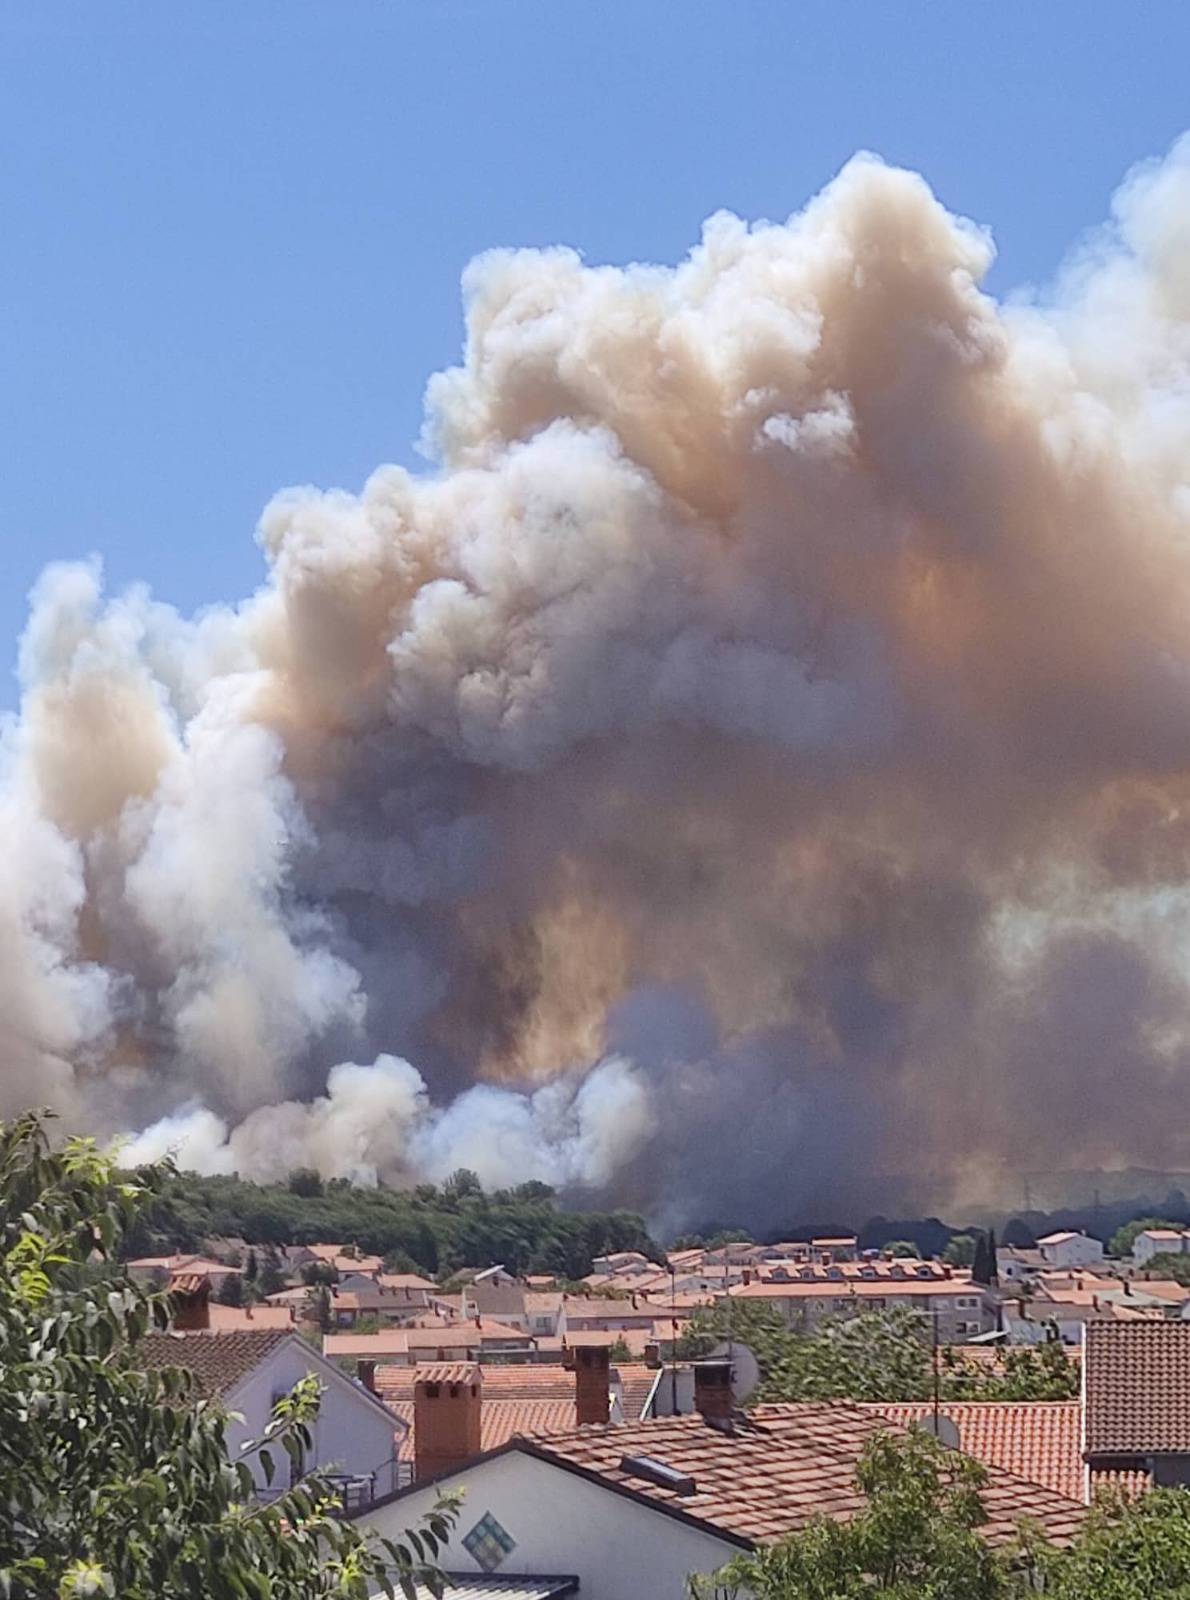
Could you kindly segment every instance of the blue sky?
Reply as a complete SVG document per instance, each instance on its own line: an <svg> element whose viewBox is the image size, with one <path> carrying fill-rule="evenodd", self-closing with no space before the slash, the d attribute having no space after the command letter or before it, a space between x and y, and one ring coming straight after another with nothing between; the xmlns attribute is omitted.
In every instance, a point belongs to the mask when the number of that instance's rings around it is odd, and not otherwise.
<svg viewBox="0 0 1190 1600"><path fill-rule="evenodd" d="M294 481L355 487L384 459L413 464L425 377L457 356L462 333L458 281L468 257L487 246L568 243L594 261L677 260L715 208L776 219L799 207L860 146L922 170L948 205L992 226L1001 252L991 283L999 292L1048 275L1077 234L1103 217L1111 190L1133 161L1164 151L1190 120L1190 7L1183 0L962 3L958 0L682 0L84 0L0 0L0 704L14 701L10 669L30 585L45 561L100 552L113 588L141 578L185 609L248 592L264 573L252 528L271 492Z"/></svg>

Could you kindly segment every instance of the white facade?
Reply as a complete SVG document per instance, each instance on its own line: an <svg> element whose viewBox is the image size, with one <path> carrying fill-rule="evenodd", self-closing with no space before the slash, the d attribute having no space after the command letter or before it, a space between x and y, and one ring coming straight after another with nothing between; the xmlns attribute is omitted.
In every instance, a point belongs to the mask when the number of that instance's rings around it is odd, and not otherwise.
<svg viewBox="0 0 1190 1600"><path fill-rule="evenodd" d="M319 1414L312 1430L313 1448L305 1467L370 1480L372 1498L390 1493L398 1486L396 1433L405 1431L405 1424L359 1384L344 1375L297 1335L274 1348L238 1385L223 1397L228 1410L243 1417L229 1421L227 1436L230 1457L234 1460L245 1444L263 1435L276 1402L309 1373L317 1377L324 1390ZM289 1486L289 1458L280 1446L273 1449L275 1471L272 1492ZM259 1489L270 1492L263 1468L255 1457L250 1459Z"/></svg>
<svg viewBox="0 0 1190 1600"><path fill-rule="evenodd" d="M579 1576L581 1600L686 1600L688 1575L713 1572L741 1551L739 1546L565 1469L515 1450L466 1467L450 1479L404 1495L388 1506L362 1514L361 1523L392 1539L430 1510L442 1489L462 1487L465 1493L462 1511L449 1544L438 1559L442 1568L467 1574L481 1570L463 1546L463 1538L485 1513L491 1513L517 1544L498 1570L498 1576L563 1572Z"/></svg>
<svg viewBox="0 0 1190 1600"><path fill-rule="evenodd" d="M1132 1255L1134 1262L1139 1266L1143 1266L1158 1254L1180 1254L1190 1252L1190 1232L1170 1229L1150 1229L1139 1233L1133 1242Z"/></svg>
<svg viewBox="0 0 1190 1600"><path fill-rule="evenodd" d="M1104 1258L1104 1246L1099 1240L1079 1232L1060 1232L1038 1240L1038 1247L1046 1266L1060 1268L1078 1268L1091 1267L1101 1264Z"/></svg>

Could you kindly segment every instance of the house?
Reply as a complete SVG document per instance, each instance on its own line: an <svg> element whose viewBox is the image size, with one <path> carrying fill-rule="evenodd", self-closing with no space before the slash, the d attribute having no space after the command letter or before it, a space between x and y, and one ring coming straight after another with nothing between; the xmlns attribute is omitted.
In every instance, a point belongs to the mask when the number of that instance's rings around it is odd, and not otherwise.
<svg viewBox="0 0 1190 1600"><path fill-rule="evenodd" d="M475 1319L464 1322L448 1322L440 1318L425 1318L427 1325L409 1324L388 1328L373 1334L329 1333L323 1339L323 1353L331 1358L372 1359L411 1366L428 1361L476 1361L481 1355L527 1361L534 1352L533 1340L519 1331L485 1319Z"/></svg>
<svg viewBox="0 0 1190 1600"><path fill-rule="evenodd" d="M1138 1233L1132 1244L1132 1259L1136 1266L1143 1267L1155 1256L1161 1254L1181 1254L1190 1252L1190 1230L1171 1228L1150 1228Z"/></svg>
<svg viewBox="0 0 1190 1600"><path fill-rule="evenodd" d="M355 1244L315 1243L289 1247L286 1252L290 1264L299 1270L308 1266L317 1265L328 1267L339 1276L358 1272L374 1279L384 1270L382 1257L362 1253Z"/></svg>
<svg viewBox="0 0 1190 1600"><path fill-rule="evenodd" d="M177 1366L191 1372L198 1397L219 1400L233 1416L226 1431L232 1458L263 1433L276 1402L308 1374L316 1377L323 1389L321 1409L312 1429L313 1447L304 1465L336 1480L346 1505L364 1505L390 1494L400 1483L398 1456L406 1425L375 1396L346 1376L294 1332L282 1329L225 1332L193 1329L144 1336L136 1347L136 1361L146 1371ZM258 1494L265 1499L288 1485L275 1479L270 1487L259 1462L250 1458Z"/></svg>
<svg viewBox="0 0 1190 1600"><path fill-rule="evenodd" d="M442 1489L466 1486L465 1510L442 1556L445 1567L473 1575L484 1569L511 1583L520 1575L559 1570L576 1574L583 1600L684 1600L689 1575L712 1573L733 1557L803 1528L817 1515L849 1518L864 1504L854 1476L864 1445L879 1431L898 1431L897 1423L849 1404L762 1406L746 1419L718 1409L726 1390L708 1367L701 1385L704 1413L621 1425L593 1426L543 1438L518 1437L463 1464L451 1460L454 1448L475 1432L469 1373L444 1375L418 1426L438 1429L440 1469L370 1510L362 1521L390 1538L428 1511ZM1082 1524L1084 1505L992 1465L982 1499L987 1516L985 1535L996 1544L1014 1538L1018 1520L1028 1515L1056 1542L1068 1541Z"/></svg>
<svg viewBox="0 0 1190 1600"><path fill-rule="evenodd" d="M814 1331L824 1320L856 1315L866 1309L879 1310L904 1306L934 1321L940 1343L958 1344L996 1329L1000 1304L991 1290L963 1275L943 1276L929 1263L893 1263L886 1274L861 1268L856 1276L846 1275L844 1267L789 1268L790 1281L777 1281L776 1274L766 1280L747 1283L731 1289L731 1299L766 1301L779 1311L790 1329L802 1332Z"/></svg>
<svg viewBox="0 0 1190 1600"><path fill-rule="evenodd" d="M125 1269L129 1276L138 1282L163 1286L175 1275L183 1273L208 1280L213 1291L217 1293L227 1278L242 1275L239 1267L191 1253L141 1258L125 1262Z"/></svg>
<svg viewBox="0 0 1190 1600"><path fill-rule="evenodd" d="M610 1365L605 1358L566 1366L474 1365L479 1414L477 1454L498 1447L514 1436L534 1436L564 1432L589 1423L634 1422L649 1415L662 1376L661 1370L637 1364ZM407 1424L408 1430L399 1451L412 1476L418 1449L417 1412L425 1407L419 1396L427 1383L442 1382L443 1363L414 1367L361 1363L360 1380L369 1383L389 1408Z"/></svg>
<svg viewBox="0 0 1190 1600"><path fill-rule="evenodd" d="M1141 1485L1190 1485L1190 1323L1178 1320L1119 1322L1096 1321L1086 1326L1083 1353L1083 1452L1091 1488L1101 1481L1123 1482L1126 1488Z"/></svg>
<svg viewBox="0 0 1190 1600"><path fill-rule="evenodd" d="M1082 1406L1078 1400L1034 1402L982 1401L944 1402L939 1413L956 1426L959 1450L990 1466L1002 1468L1021 1479L1040 1484L1072 1500L1085 1498L1084 1468L1082 1458ZM929 1401L900 1403L879 1402L865 1403L864 1407L905 1427L930 1425L934 1407Z"/></svg>
<svg viewBox="0 0 1190 1600"><path fill-rule="evenodd" d="M1104 1245L1098 1240L1083 1232L1059 1231L1038 1239L1037 1248L1046 1266L1057 1268L1091 1268L1101 1265L1104 1260Z"/></svg>
<svg viewBox="0 0 1190 1600"><path fill-rule="evenodd" d="M836 1264L845 1261L854 1261L857 1256L857 1235L844 1235L842 1236L813 1238L810 1242L811 1258L824 1265Z"/></svg>
<svg viewBox="0 0 1190 1600"><path fill-rule="evenodd" d="M622 1251L593 1258L593 1272L611 1277L629 1277L655 1274L658 1266L638 1251Z"/></svg>
<svg viewBox="0 0 1190 1600"><path fill-rule="evenodd" d="M996 1252L997 1275L1001 1284L1022 1284L1038 1276L1046 1267L1046 1260L1039 1248L1000 1246Z"/></svg>

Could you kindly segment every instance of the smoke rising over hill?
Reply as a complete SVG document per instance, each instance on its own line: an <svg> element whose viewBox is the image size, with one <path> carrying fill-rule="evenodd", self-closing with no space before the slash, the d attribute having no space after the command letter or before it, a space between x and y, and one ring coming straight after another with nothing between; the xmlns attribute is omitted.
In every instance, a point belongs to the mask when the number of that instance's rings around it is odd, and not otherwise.
<svg viewBox="0 0 1190 1600"><path fill-rule="evenodd" d="M713 1214L757 1223L876 1202L899 1173L900 1204L993 1196L1020 1167L1185 1164L1190 1010L1190 142L1118 193L1110 226L1077 253L1047 302L999 306L980 290L991 242L942 208L919 177L860 157L788 225L754 227L720 214L679 268L588 268L569 250L493 252L468 269L466 360L429 383L426 428L436 470L379 469L360 494L287 491L263 513L269 583L245 602L187 620L140 590L105 600L95 566L54 567L39 582L21 654L23 702L5 742L0 910L0 1111L52 1102L73 1125L138 1132L136 1155L176 1146L185 1164L269 1178L298 1165L402 1182L468 1165L495 1183L532 1177L614 1193L667 1218Z"/></svg>

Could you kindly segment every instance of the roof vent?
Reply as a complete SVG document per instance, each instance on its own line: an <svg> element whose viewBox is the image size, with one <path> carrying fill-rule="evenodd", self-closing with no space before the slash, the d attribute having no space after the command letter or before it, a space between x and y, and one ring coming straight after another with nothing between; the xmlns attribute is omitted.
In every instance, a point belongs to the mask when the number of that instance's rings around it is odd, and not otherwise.
<svg viewBox="0 0 1190 1600"><path fill-rule="evenodd" d="M696 1486L694 1478L655 1458L647 1456L636 1456L624 1455L620 1463L620 1470L629 1476L635 1477L683 1496L695 1494Z"/></svg>

